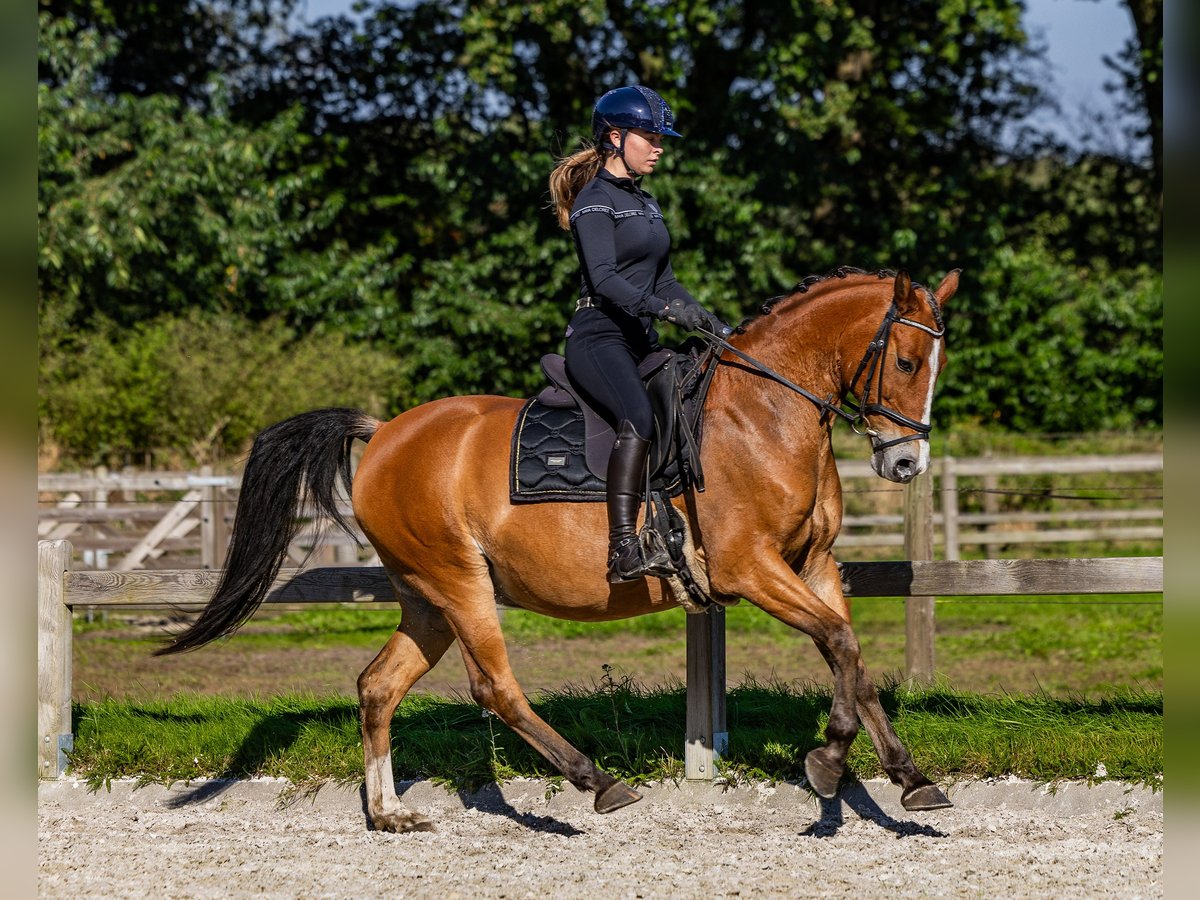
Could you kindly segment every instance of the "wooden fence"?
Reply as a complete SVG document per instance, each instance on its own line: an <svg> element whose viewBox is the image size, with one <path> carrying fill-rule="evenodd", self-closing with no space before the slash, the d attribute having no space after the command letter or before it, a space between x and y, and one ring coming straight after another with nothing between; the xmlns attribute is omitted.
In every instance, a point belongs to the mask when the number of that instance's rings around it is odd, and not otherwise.
<svg viewBox="0 0 1200 900"><path fill-rule="evenodd" d="M1112 456L934 458L929 475L937 502L914 511L902 501L903 488L878 479L865 460L843 460L838 462L848 509L836 547L840 558L860 557L865 549L904 547L914 513L928 518L934 554L952 560L960 558L962 548L975 545L991 556L1010 546L1055 543L1162 542L1161 481L1155 483L1157 497L1137 499L1137 507L1097 508L1094 502L1080 509L1057 508L1026 512L1000 509L1005 492L997 486L1002 478L1112 474L1162 473L1161 453ZM121 571L149 568L221 568L240 483L238 475L216 475L208 468L197 473L96 471L73 474L39 475L39 539L70 539L77 552L76 566ZM373 554L359 555L356 545L338 531L331 532L321 563L379 565ZM289 556L299 566L324 523L312 522L302 528ZM870 496L871 506L894 510L865 514L856 510L858 495ZM137 502L139 497L169 492L183 495L169 501ZM1047 492L1039 487L1027 491L1039 497Z"/></svg>
<svg viewBox="0 0 1200 900"><path fill-rule="evenodd" d="M73 742L71 727L72 611L77 607L198 609L206 603L221 573L212 570L110 571L72 571L73 550L68 540L47 540L38 544L38 776L49 779L64 774ZM870 562L847 563L842 566L843 583L851 597L886 596L930 598L936 595L1017 595L1101 593L1162 593L1162 557L1144 558ZM726 748L724 611L687 616L687 718L685 740L685 766L688 779L712 779L715 759ZM346 566L281 572L265 602L286 603L395 600L391 586L381 568ZM912 491L919 503L920 489Z"/></svg>

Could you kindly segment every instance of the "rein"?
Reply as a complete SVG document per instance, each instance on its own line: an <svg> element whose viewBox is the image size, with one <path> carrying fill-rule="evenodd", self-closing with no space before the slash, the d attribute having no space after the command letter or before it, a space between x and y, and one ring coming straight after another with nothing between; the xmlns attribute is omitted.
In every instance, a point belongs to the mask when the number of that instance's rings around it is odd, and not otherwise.
<svg viewBox="0 0 1200 900"><path fill-rule="evenodd" d="M883 368L880 362L885 359L893 325L900 324L919 329L936 338L941 338L945 333L945 327L936 330L919 322L900 316L894 299L873 339L869 344L851 382L849 393L856 393L859 381L865 373L865 388L858 403L843 396L841 403L850 408L849 412L833 401L833 395L823 398L798 385L758 360L735 347L726 340L703 328L698 329L709 343L727 350L765 376L807 399L822 411L822 416L833 414L844 419L856 433L870 437L875 451L913 440L928 440L932 425L914 420L882 404ZM877 433L866 424L866 415L878 414L903 427L912 429L915 433L879 443L875 443ZM877 402L870 402L871 388L875 389ZM859 431L859 425L866 425L865 430Z"/></svg>
<svg viewBox="0 0 1200 900"><path fill-rule="evenodd" d="M846 420L852 427L862 420L861 415L848 413L832 402L832 395L828 398L823 398L796 384L758 360L735 347L724 339L701 327L697 330L710 342L734 354L760 373L775 381L804 397L826 413L836 415Z"/></svg>

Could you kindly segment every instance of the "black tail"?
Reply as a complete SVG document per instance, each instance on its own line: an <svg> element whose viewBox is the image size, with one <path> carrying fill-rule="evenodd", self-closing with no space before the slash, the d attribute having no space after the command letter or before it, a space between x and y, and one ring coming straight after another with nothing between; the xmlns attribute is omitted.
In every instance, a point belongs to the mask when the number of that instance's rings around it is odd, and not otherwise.
<svg viewBox="0 0 1200 900"><path fill-rule="evenodd" d="M306 503L334 521L344 532L353 533L336 506L335 491L339 477L349 493L352 478L350 464L352 442L357 438L368 442L382 423L363 412L343 407L307 412L269 427L257 436L246 464L225 567L216 591L196 621L154 653L159 656L195 649L233 632L253 615L272 585L298 529L297 514Z"/></svg>

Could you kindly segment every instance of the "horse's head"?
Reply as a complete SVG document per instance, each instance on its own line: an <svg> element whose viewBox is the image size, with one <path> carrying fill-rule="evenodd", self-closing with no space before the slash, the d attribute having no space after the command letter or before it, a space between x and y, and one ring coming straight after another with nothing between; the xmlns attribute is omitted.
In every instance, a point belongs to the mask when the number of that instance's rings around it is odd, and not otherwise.
<svg viewBox="0 0 1200 900"><path fill-rule="evenodd" d="M905 484L926 470L930 459L928 436L935 383L945 364L944 327L941 309L957 289L959 271L950 272L934 292L912 282L907 272L901 271L895 276L890 305L851 378L848 391L857 397L859 412L856 429L870 437L873 450L870 464L877 474L892 481ZM843 351L853 359L855 348L846 346Z"/></svg>

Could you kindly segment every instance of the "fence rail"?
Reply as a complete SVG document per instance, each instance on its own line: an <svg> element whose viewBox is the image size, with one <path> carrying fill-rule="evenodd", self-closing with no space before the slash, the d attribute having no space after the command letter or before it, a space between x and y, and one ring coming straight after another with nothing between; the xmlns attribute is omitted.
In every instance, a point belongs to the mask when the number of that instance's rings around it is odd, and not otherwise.
<svg viewBox="0 0 1200 900"><path fill-rule="evenodd" d="M72 548L68 540L38 542L38 764L40 777L57 777L65 772L74 740L71 732L72 648L72 611L77 607L160 608L197 609L207 601L221 573L211 570L170 570L129 572L72 570ZM852 596L968 595L1126 593L1162 593L1162 557L1097 559L858 562L842 564L843 584ZM724 610L715 610L687 618L687 721L685 739L685 768L688 779L712 779L715 760L726 746ZM394 600L394 592L381 568L345 566L280 572L268 594L267 603L330 602L369 602Z"/></svg>
<svg viewBox="0 0 1200 900"><path fill-rule="evenodd" d="M220 568L240 486L240 475L217 475L205 468L198 473L107 471L39 475L38 488L43 501L39 506L38 539L70 539L81 558L76 562L90 568L126 570L193 565L198 554L201 568ZM988 556L1005 546L1059 543L1161 542L1163 534L1161 496L1139 499L1137 508L1109 509L998 510L999 478L1024 476L1105 474L1126 475L1162 472L1160 452L1109 456L934 458L929 470L939 502L921 513L931 519L934 546L946 559L958 559L964 546L983 547ZM840 552L903 546L906 517L895 502L895 512L847 513L835 548ZM837 462L848 499L861 492L857 485L867 482L872 495L901 494L902 488L878 480L865 460L850 459ZM361 558L354 543L336 530L329 534L324 562L378 566L378 559L369 554ZM289 555L297 565L304 559L323 523L303 527ZM132 495L165 492L183 494L178 500L131 503ZM984 496L982 512L964 508L973 494ZM980 479L980 488L960 488L961 479Z"/></svg>

